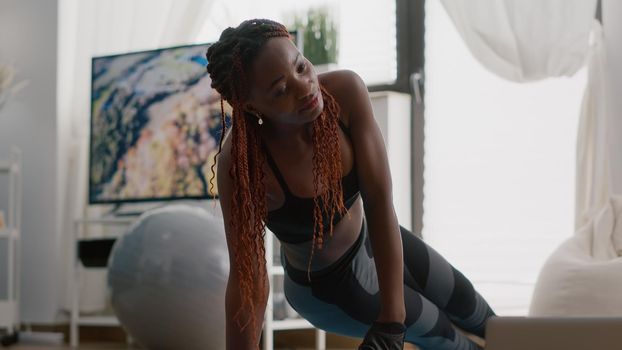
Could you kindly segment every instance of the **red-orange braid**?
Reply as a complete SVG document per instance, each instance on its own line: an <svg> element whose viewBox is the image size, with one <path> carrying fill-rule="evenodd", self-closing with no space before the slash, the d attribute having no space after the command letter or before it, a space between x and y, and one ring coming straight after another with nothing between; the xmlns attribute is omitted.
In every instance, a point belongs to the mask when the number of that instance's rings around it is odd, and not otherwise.
<svg viewBox="0 0 622 350"><path fill-rule="evenodd" d="M257 289L256 283L267 278L264 241L267 210L263 166L266 158L260 145L259 125L252 116L248 116L244 111L244 103L248 93L247 78L247 68L267 40L273 37L289 37L288 31L281 24L267 20L256 19L245 21L236 28L229 28L223 31L219 41L210 46L207 53L208 65L207 69L212 80L212 85L232 107L231 130L231 166L229 171L233 184L233 191L231 207L231 228L238 236L235 261L239 280L242 304L235 316L239 326L243 329L250 324L254 330L256 326L253 316L245 322L239 320L239 312L246 307L252 316L255 312L255 301L264 299L263 288ZM312 247L309 262L309 272L314 250L316 244L321 250L324 240L324 227L322 206L329 219L338 212L343 215L346 211L342 197L341 174L341 160L338 133L339 106L332 95L322 87L324 109L321 115L312 125L313 150L313 181L315 193L322 192L315 200L313 213L315 222ZM221 135L217 156L221 153L225 129L224 107L221 101L223 131ZM329 220L328 231L331 236L333 229L332 220ZM212 171L212 180L216 174Z"/></svg>

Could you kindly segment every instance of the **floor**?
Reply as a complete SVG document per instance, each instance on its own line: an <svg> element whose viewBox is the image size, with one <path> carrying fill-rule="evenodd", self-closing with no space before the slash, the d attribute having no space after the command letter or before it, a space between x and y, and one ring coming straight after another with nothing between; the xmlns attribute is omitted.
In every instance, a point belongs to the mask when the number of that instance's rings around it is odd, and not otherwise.
<svg viewBox="0 0 622 350"><path fill-rule="evenodd" d="M103 343L97 344L84 344L75 349L84 350L109 350L132 349L137 349L139 348L128 346L123 344L117 343L111 343L107 344ZM68 345L59 347L53 346L46 346L24 345L14 345L6 350L76 350ZM313 349L307 348L277 348L276 350L311 350ZM416 347L413 347L407 344L404 348L404 350L416 350ZM332 348L327 348L327 350L347 350L343 348L338 349Z"/></svg>
<svg viewBox="0 0 622 350"><path fill-rule="evenodd" d="M92 343L90 344L82 344L76 349L72 348L68 345L62 346L51 346L29 345L24 345L20 344L14 345L9 348L5 348L8 350L77 350L75 349L84 350L109 350L132 349L141 349L120 343ZM314 349L308 348L278 348L275 350L312 350ZM406 343L404 350L417 350L417 348ZM347 350L344 348L327 348L327 350Z"/></svg>
<svg viewBox="0 0 622 350"><path fill-rule="evenodd" d="M67 344L57 345L41 345L37 344L31 339L22 338L22 343L17 343L5 349L9 350L118 350L122 349L136 350L145 349L138 345L126 344L127 335L120 327L81 327L80 334L81 341L79 347L73 348ZM315 350L315 332L310 329L304 329L302 330L295 330L281 331L276 333L274 339L274 350ZM352 338L338 335L331 333L327 333L326 338L327 350L349 350L356 349L360 343L360 339ZM69 338L68 329L38 329L34 331L64 333L65 340ZM404 350L417 350L417 347L405 343Z"/></svg>
<svg viewBox="0 0 622 350"><path fill-rule="evenodd" d="M80 345L77 349L82 350L106 350L129 349L138 349L140 348L130 346L120 343L92 343L90 344L84 344ZM26 345L18 344L6 349L9 350L70 350L68 349L75 350L68 345L62 346L54 346L32 345Z"/></svg>
<svg viewBox="0 0 622 350"><path fill-rule="evenodd" d="M19 343L6 348L8 350L110 350L118 350L122 349L131 350L145 349L138 345L125 343L127 335L125 332L119 329L115 337L111 339L109 333L107 338L104 331L110 331L110 328L106 328L96 329L100 332L90 333L86 330L94 331L95 327L85 327L83 331L81 329L81 341L79 347L73 348L66 344L56 346ZM306 329L304 330L295 330L283 331L276 334L274 340L275 350L314 350L315 340L315 333L311 330ZM345 337L330 333L327 333L327 350L347 350L356 349L360 343L360 339ZM484 348L485 342L480 338L466 332L456 329ZM418 350L416 346L406 343L403 350ZM106 338L105 342L101 341Z"/></svg>
<svg viewBox="0 0 622 350"><path fill-rule="evenodd" d="M110 331L110 328L95 329L95 327L82 327L81 334L81 340L79 348L73 348L66 344L56 346L19 343L6 348L8 350L111 350L118 350L122 349L131 350L145 349L135 344L134 345L125 343L127 334L119 328L114 337L103 331ZM305 330L292 330L279 332L274 338L275 344L274 350L314 350L315 340L315 333L307 329ZM356 349L360 343L360 339L345 337L330 333L327 333L327 350L343 350ZM484 348L485 342L480 338L468 333L465 333L458 328L456 329ZM406 343L403 350L417 350L416 346ZM88 331L98 331L93 333Z"/></svg>

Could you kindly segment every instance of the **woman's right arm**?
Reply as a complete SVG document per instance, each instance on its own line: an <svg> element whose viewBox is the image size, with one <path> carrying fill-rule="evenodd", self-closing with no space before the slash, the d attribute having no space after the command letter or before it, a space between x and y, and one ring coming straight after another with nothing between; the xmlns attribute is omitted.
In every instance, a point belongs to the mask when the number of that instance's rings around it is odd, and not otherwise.
<svg viewBox="0 0 622 350"><path fill-rule="evenodd" d="M223 216L230 263L230 270L226 292L225 302L226 322L226 350L254 350L258 349L268 295L269 285L267 278L262 281L256 276L268 276L258 272L254 274L256 280L254 290L259 291L263 289L266 293L260 293L266 297L254 301L255 309L254 315L248 308L240 310L242 302L239 285L239 279L235 256L240 252L236 251L238 232L233 232L231 225L231 210L232 182L229 175L230 161L230 138L226 136L221 153L218 158L217 179L218 194ZM255 328L251 330L251 322L243 331L237 321L247 322L251 317L255 319ZM259 262L253 266L260 266ZM236 314L240 319L235 319Z"/></svg>
<svg viewBox="0 0 622 350"><path fill-rule="evenodd" d="M255 350L259 348L259 341L262 330L267 299L259 300L255 300L255 314L251 316L250 310L246 309L240 311L239 316L244 323L250 316L254 317L256 328L252 329L250 322L247 327L242 331L234 317L238 311L241 303L237 279L230 276L227 287L225 303L226 317L226 350L233 350L242 349ZM267 278L263 287L267 291L263 294L268 294ZM257 288L261 287L258 283ZM255 338L255 342L251 341Z"/></svg>

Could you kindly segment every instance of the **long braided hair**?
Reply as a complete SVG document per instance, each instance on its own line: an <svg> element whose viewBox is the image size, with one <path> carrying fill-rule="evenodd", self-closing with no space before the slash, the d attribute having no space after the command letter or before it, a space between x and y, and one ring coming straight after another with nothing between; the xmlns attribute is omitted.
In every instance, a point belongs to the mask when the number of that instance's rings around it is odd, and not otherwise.
<svg viewBox="0 0 622 350"><path fill-rule="evenodd" d="M212 81L211 86L221 94L222 128L217 157L221 151L226 129L223 100L227 101L233 108L231 123L232 133L231 166L228 172L233 181L233 188L230 226L234 234L238 235L235 260L239 280L242 303L235 317L242 330L251 322L254 330L256 325L253 316L243 325L238 318L239 312L246 306L252 315L256 314L254 301L265 297L263 288L256 290L254 282L263 280L266 276L264 237L267 212L263 167L265 155L260 145L259 125L254 116L243 109L249 92L248 77L251 63L267 40L276 37L291 37L284 25L265 19L253 19L242 22L237 28L229 27L223 31L218 41L210 46L206 55L208 62L207 69ZM320 86L324 102L323 113L312 123L314 204L314 232L308 267L308 280L315 246L322 250L325 230L332 236L333 228L333 216L337 213L344 214L346 210L343 203L341 179L341 160L338 136L339 107L335 99L324 87ZM326 230L323 218L329 218ZM215 175L212 168L211 187ZM318 196L320 186L325 190ZM254 272L259 266L259 276Z"/></svg>

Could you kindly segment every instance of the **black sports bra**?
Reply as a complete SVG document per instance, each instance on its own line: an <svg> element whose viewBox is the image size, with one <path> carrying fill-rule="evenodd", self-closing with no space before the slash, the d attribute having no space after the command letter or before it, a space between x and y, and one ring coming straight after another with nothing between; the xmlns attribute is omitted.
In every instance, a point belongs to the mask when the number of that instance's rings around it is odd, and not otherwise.
<svg viewBox="0 0 622 350"><path fill-rule="evenodd" d="M312 197L299 197L292 194L276 164L265 144L262 144L268 163L271 168L285 195L285 200L283 205L277 209L268 212L266 222L268 229L274 233L281 242L296 244L312 241L314 225L313 212L314 202ZM343 190L342 195L345 207L349 210L358 198L360 194L358 180L355 168L357 168L353 162L352 168L346 176L342 177L342 186ZM338 212L333 218L333 227L341 220L342 216ZM340 119L339 124L345 134L349 136L349 131ZM329 219L325 213L323 219L324 227L327 232L328 226Z"/></svg>

